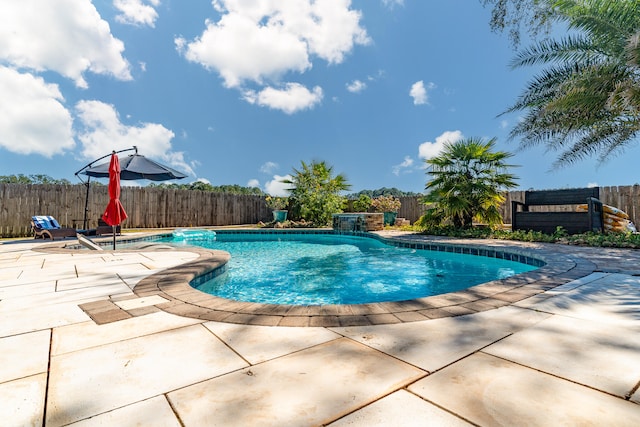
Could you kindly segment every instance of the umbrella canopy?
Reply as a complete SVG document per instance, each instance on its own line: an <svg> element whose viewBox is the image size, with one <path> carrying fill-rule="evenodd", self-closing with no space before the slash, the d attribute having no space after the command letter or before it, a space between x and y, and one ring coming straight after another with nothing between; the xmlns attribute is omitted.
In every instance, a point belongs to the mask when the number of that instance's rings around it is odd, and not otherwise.
<svg viewBox="0 0 640 427"><path fill-rule="evenodd" d="M180 172L169 167L156 162L136 153L125 158L121 159L121 169L120 180L133 180L146 179L154 181L162 181L174 179L181 179L186 177L187 175ZM93 177L105 178L109 176L110 163L104 163L93 167L89 168L80 173Z"/></svg>
<svg viewBox="0 0 640 427"><path fill-rule="evenodd" d="M123 220L127 218L127 215L120 201L120 177L121 171L118 157L114 152L111 157L109 169L109 184L108 188L110 199L102 218L107 224L114 227L120 224Z"/></svg>
<svg viewBox="0 0 640 427"><path fill-rule="evenodd" d="M121 160L120 179L127 180L135 180L146 179L154 181L161 181L185 178L187 175L149 159L139 154L136 145L132 148L114 152L111 157L118 153L135 150L135 154L127 156ZM87 190L86 192L83 225L83 229L87 229L87 222L90 180L91 177L104 178L109 178L110 162L91 167L93 164L109 156L106 155L90 163L75 173L76 177L84 173L88 178L85 183Z"/></svg>

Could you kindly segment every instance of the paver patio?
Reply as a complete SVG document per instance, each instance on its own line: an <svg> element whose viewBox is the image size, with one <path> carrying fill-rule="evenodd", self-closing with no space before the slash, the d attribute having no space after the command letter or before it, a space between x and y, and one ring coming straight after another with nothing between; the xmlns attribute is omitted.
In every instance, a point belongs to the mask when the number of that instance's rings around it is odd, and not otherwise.
<svg viewBox="0 0 640 427"><path fill-rule="evenodd" d="M154 274L198 260L201 254L189 250L85 251L62 253L32 241L0 242L0 419L3 425L89 426L108 425L198 426L207 425L341 426L498 425L640 425L640 251L586 248L496 241L489 244L557 254L557 258L578 260L564 284L548 286L519 298L471 300L467 296L447 299L446 313L418 307L400 312L371 306L371 320L353 308L333 326L311 327L265 326L220 322L207 317L221 311L204 310L196 300L184 304L172 294L134 293L134 287ZM278 319L282 324L310 324L313 318L300 309L291 319L280 313L236 315L232 320ZM424 239L424 236L398 236L405 239ZM191 292L177 294L193 300Z"/></svg>

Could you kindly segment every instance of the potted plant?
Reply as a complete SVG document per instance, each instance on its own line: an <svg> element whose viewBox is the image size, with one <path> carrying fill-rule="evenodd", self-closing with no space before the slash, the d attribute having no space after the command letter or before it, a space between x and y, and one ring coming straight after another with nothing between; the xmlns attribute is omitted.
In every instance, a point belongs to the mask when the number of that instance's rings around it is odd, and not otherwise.
<svg viewBox="0 0 640 427"><path fill-rule="evenodd" d="M373 199L371 204L373 208L376 212L382 212L384 215L384 225L391 225L395 224L396 217L399 210L401 206L400 200L392 196L380 196Z"/></svg>
<svg viewBox="0 0 640 427"><path fill-rule="evenodd" d="M273 217L275 222L282 222L286 221L287 217L288 210L286 210L288 203L288 199L285 197L271 196L267 196L265 199L267 206L272 209Z"/></svg>

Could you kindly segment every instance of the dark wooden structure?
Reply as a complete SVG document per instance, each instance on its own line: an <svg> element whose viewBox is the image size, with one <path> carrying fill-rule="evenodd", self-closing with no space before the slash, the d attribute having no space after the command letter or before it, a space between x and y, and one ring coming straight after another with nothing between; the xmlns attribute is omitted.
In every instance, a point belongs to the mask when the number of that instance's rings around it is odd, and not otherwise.
<svg viewBox="0 0 640 427"><path fill-rule="evenodd" d="M562 226L570 235L590 231L598 232L603 230L603 205L599 198L599 187L587 188L539 191L525 191L524 202L512 201L512 230L527 230L538 231L550 234L555 232L557 227ZM572 206L571 210L559 211L535 211L535 206L579 205L580 204L587 204L588 208L587 212L579 212Z"/></svg>
<svg viewBox="0 0 640 427"><path fill-rule="evenodd" d="M98 218L98 226L95 231L95 235L99 236L104 235L112 235L113 233L113 227L108 225L102 218ZM116 233L117 235L121 235L121 225L117 225L116 228Z"/></svg>

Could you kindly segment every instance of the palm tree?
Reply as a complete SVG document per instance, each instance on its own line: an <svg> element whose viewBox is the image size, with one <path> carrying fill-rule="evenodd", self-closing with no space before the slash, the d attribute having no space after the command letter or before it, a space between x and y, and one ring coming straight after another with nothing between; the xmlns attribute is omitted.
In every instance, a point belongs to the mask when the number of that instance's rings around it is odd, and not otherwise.
<svg viewBox="0 0 640 427"><path fill-rule="evenodd" d="M523 51L513 61L513 67L541 64L551 64L536 77L507 112L526 111L524 118L511 132L510 139L521 138L520 144L523 148L543 144L550 150L561 151L554 166L561 166L596 154L601 162L626 148L640 133L640 3L636 0L559 0L555 3L557 15L568 22L571 29L578 31L559 40L542 41Z"/></svg>
<svg viewBox="0 0 640 427"><path fill-rule="evenodd" d="M426 225L439 225L450 221L455 227L471 227L474 220L492 225L503 223L499 208L504 201L503 191L516 186L517 177L507 172L508 168L514 166L504 163L512 154L500 151L492 151L496 142L496 137L486 141L476 138L470 138L446 143L442 152L437 156L425 161L429 166L428 173L433 177L426 185L425 203L431 204L421 222Z"/></svg>
<svg viewBox="0 0 640 427"><path fill-rule="evenodd" d="M333 213L341 213L346 201L346 197L340 196L340 192L351 189L345 176L341 174L333 176L333 168L324 162L313 161L310 165L302 161L300 170L295 169L291 179L281 181L291 185L289 200L294 218L302 218L318 225L327 225L331 223Z"/></svg>

